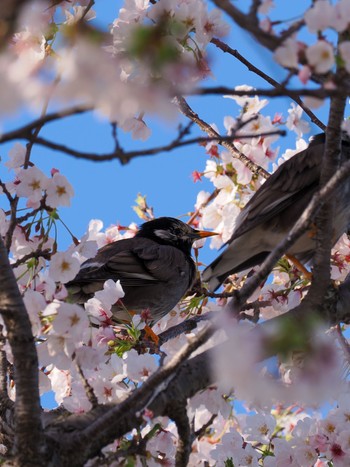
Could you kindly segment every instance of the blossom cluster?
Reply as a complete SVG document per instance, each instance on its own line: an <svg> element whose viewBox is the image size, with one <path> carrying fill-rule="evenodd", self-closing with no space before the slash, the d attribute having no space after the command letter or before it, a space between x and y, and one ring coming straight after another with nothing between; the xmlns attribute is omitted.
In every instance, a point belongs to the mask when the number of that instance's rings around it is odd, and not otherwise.
<svg viewBox="0 0 350 467"><path fill-rule="evenodd" d="M208 11L205 0L126 0L108 35L113 44L107 47L104 34L95 41L75 35L81 19L93 20L94 13L87 0L60 3L44 10L30 4L19 19L19 28L10 47L0 55L0 97L4 114L25 104L40 105L50 97L61 103L73 101L96 109L137 138L146 139L150 133L143 116L151 112L169 116L173 109L169 96L189 90L210 72L205 49L213 37L223 37L229 30L217 10ZM85 386L90 387L98 403L119 403L159 368L159 357L135 350L144 323L139 315L123 327L114 326L111 307L124 296L120 282L109 281L82 306L70 303L65 285L75 277L84 261L93 257L101 246L134 235L138 228L134 223L125 228L113 225L104 230L101 220L91 220L85 235L63 251L59 250L56 232L60 221L60 207L69 206L74 191L67 178L55 168L47 175L29 160L28 149L16 142L5 165L10 171L10 181L1 182L1 194L11 207L0 210L0 234L10 241L10 260L30 319L39 357L41 395L52 390L57 403L74 414L89 411L93 405ZM211 300L193 295L183 299L171 312L153 327L156 334L182 322L189 314L213 312L219 316L217 332L200 351L223 344L214 354L215 384L190 399L187 410L197 436L193 444L189 465L279 466L305 467L346 466L350 455L350 402L347 382L343 379L342 356L333 335L320 328L306 336L312 341L304 355L295 355L283 362L259 361L264 349L263 339L251 338L252 326L244 323L237 325L222 311L228 299ZM203 170L194 172L195 182L204 178L212 184L215 196L205 190L199 191L195 207L195 221L201 227L215 230L219 235L212 238L210 246L216 250L229 240L241 209L264 182L264 178L248 169L245 158L263 169L272 170L308 145L303 137L311 130L300 107L292 104L284 122L283 115L265 116L268 100L250 96L234 97L240 109L238 117L225 116L224 125L228 136L234 135L233 145L240 158L212 142L205 146L209 157ZM304 16L308 31L318 34L315 44L307 45L290 36L275 52L275 60L289 69L298 69L301 82L306 83L312 73L326 74L333 70L338 55L346 70L350 71L350 41L342 41L337 51L326 34L327 29L342 33L349 27L350 1L342 0L333 5L327 0L317 0ZM269 279L250 297L251 302L263 302L259 317L266 319L281 315L298 305L305 295L309 284L287 260L281 259ZM173 465L178 441L177 426L166 417L156 417L147 409L140 415L144 421L140 431L131 433L104 449L112 453L135 437L147 437L147 465ZM350 241L345 233L332 250L332 279L342 281L350 270ZM193 331L173 338L161 346L162 362L167 362L197 334ZM284 126L296 135L295 145L279 157L278 138L274 130ZM243 271L225 285L227 292L244 281L247 271ZM259 4L259 15L267 15L273 6L271 0ZM324 401L332 403L332 410L322 414L319 408ZM237 401L243 401L245 414L238 414ZM245 316L253 318L255 310L252 303ZM12 362L11 348L5 345L7 359ZM249 86L237 86L236 91L252 91ZM281 341L290 337L280 328ZM11 208L19 202L15 219ZM140 455L135 465L145 465ZM16 398L10 381L11 397Z"/></svg>
<svg viewBox="0 0 350 467"><path fill-rule="evenodd" d="M158 2L127 0L113 24L109 34L101 34L98 39L81 38L75 32L82 18L90 22L95 16L93 9L89 8L86 0L68 2L59 2L47 7L41 2L29 2L20 15L18 31L14 36L13 43L0 57L0 80L3 84L0 93L2 114L15 111L22 105L38 108L49 98L60 104L74 101L84 107L92 107L131 134L134 138L143 140L149 138L150 130L143 119L144 114L150 113L168 117L174 114L174 107L170 100L174 95L188 90L210 73L206 55L206 46L214 36L221 37L228 33L228 25L222 21L219 10L208 11L206 3L202 0L178 2L174 0Z"/></svg>
<svg viewBox="0 0 350 467"><path fill-rule="evenodd" d="M126 333L113 327L111 306L125 295L119 282L107 281L102 289L82 307L68 302L64 284L74 278L82 262L94 256L98 247L135 235L138 226L131 224L123 234L119 226L111 226L104 231L100 220L91 220L86 234L64 251L56 251L49 230L43 227L43 214L36 218L38 212L55 213L50 219L59 219L57 207L67 205L73 192L67 179L54 168L49 179L35 165L25 166L25 148L16 143L10 151L7 166L12 172L14 178L5 184L7 190L22 199L32 220L30 229L16 226L11 246L12 262L18 262L14 270L32 323L32 330L38 341L41 392L54 391L56 402L72 412L88 411L92 408L81 374L88 383L100 403L121 402L158 368L158 361L151 354L139 354L130 346L125 348ZM189 465L202 465L203 458L212 466L232 461L234 465L279 465L286 458L292 466L323 465L332 460L335 465L344 465L349 448L346 420L347 398L339 395L346 391L337 362L342 361L331 339L324 341L323 332L314 337L313 359L302 367L292 360L272 369L255 364L262 351L261 342L247 339L250 326L234 326L230 323L220 327L231 330L229 335L215 335L206 346L215 346L215 342L228 340L229 349L216 356L217 384L191 399L188 410L198 430L216 415L208 431L194 443ZM196 208L201 226L217 230L221 235L213 238L211 247L217 248L230 237L239 210L263 181L225 151L220 152L216 144L210 143L205 147L210 157L202 174L217 190L217 196L207 205L208 193L199 192ZM260 137L259 133L271 131L283 122L281 115L272 119L260 112L268 105L266 100L245 97L235 100L242 108L240 122L248 121L238 132L234 143L237 149L252 161L265 168L275 167L278 150L273 148L277 136ZM261 316L266 319L284 313L297 305L304 296L304 284L294 269L280 263L270 280L250 300L262 300L270 304L261 308ZM166 418L158 419L145 412L144 416L146 424L142 431L144 437L158 425L146 448L155 464L160 461L172 464L178 441L175 423ZM297 136L296 149L286 151L278 161L287 159L307 144L301 137L309 129L302 117L301 108L292 105L285 123ZM298 401L300 407L322 402L332 394L332 401L342 397L345 402L325 417L311 418L305 410L283 409ZM334 279L342 279L349 268L348 262L350 245L345 234L334 248L332 268ZM190 296L157 324L154 330L158 333L181 322L186 315L183 310L191 308ZM185 345L192 334L183 334L163 345L161 349L167 356L165 362ZM51 251L50 267L43 257L21 263L22 258L38 249ZM235 413L232 400L243 400L256 415L243 416ZM129 326L128 335L137 336L144 324L137 315ZM207 301L201 307L201 313L217 310L225 301ZM236 129L236 120L230 116L223 120L228 134ZM255 131L258 137L243 138ZM259 381L259 393L255 392L257 377ZM322 360L324 353L334 358ZM9 224L3 211L1 217ZM56 186L56 198L51 194ZM114 445L108 448L113 451L118 447Z"/></svg>
<svg viewBox="0 0 350 467"><path fill-rule="evenodd" d="M309 32L317 35L317 40L313 43L307 43L298 38L297 34L287 38L282 45L277 48L274 55L275 60L284 67L294 70L297 70L300 81L304 84L308 82L313 73L324 75L331 73L335 69L336 63L341 64L348 73L350 70L350 42L345 36L341 37L339 44L334 43L332 32L340 33L344 33L349 26L350 5L348 0L341 0L333 4L328 0L316 0L312 5L305 13L304 18L305 24ZM310 106L315 107L319 106L323 100L310 98L306 100ZM327 76L324 86L330 89L334 89L334 85L331 76Z"/></svg>

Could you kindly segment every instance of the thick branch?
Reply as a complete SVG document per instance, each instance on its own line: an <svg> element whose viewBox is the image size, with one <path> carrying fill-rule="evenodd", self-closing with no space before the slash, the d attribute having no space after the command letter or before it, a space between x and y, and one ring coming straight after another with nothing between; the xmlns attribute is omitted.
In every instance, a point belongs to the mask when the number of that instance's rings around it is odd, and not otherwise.
<svg viewBox="0 0 350 467"><path fill-rule="evenodd" d="M310 290L307 297L316 307L322 304L325 292L330 282L330 258L334 231L333 225L336 220L333 215L335 208L335 201L334 197L329 197L326 204L321 209L316 219L317 232L316 233L317 246L313 260L313 279ZM320 187L325 186L340 165L342 145L341 124L343 120L346 101L346 95L342 97L331 98L331 103L329 117L326 134L325 152L322 159L322 168L320 178ZM342 206L342 200L337 199L337 202ZM337 198L341 198L340 194Z"/></svg>
<svg viewBox="0 0 350 467"><path fill-rule="evenodd" d="M18 465L33 465L37 466L44 465L44 444L41 417L40 398L38 388L38 362L34 340L31 330L31 324L25 308L13 273L7 257L7 250L0 238L0 312L3 318L7 332L7 336L14 358L16 393L15 413L16 419L16 431L15 446Z"/></svg>
<svg viewBox="0 0 350 467"><path fill-rule="evenodd" d="M80 460L91 458L92 455L97 454L100 449L117 438L123 435L132 428L139 425L141 420L142 412L147 408L151 409L156 415L160 413L156 403L159 399L160 394L165 390L168 403L168 393L175 384L178 391L184 391L187 395L186 388L179 387L178 382L174 382L178 380L178 371L191 354L199 347L205 343L214 332L214 328L210 325L198 333L196 337L191 340L185 348L173 357L171 361L162 367L137 389L123 402L117 406L110 408L104 415L99 417L80 432L65 437L62 441L61 448L64 452L65 460L63 465L75 465L77 453L79 453ZM200 379L199 385L202 389L203 381L207 382L209 377ZM192 386L187 397L191 397L195 392L192 391L196 385ZM160 404L164 409L164 404ZM178 396L175 400L181 398Z"/></svg>
<svg viewBox="0 0 350 467"><path fill-rule="evenodd" d="M172 405L168 410L168 414L175 422L177 429L179 438L175 461L176 467L186 467L188 463L191 452L193 437L191 432L191 428L189 420L187 413L187 406L186 399L181 400L174 400Z"/></svg>

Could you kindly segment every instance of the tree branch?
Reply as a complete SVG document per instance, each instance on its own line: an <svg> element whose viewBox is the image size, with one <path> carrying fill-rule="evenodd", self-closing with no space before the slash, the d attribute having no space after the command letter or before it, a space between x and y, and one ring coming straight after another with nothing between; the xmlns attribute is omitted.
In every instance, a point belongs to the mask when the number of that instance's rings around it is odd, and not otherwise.
<svg viewBox="0 0 350 467"><path fill-rule="evenodd" d="M264 169L253 162L237 149L232 143L225 141L225 138L220 137L220 135L208 124L201 119L199 117L191 108L183 97L178 96L175 100L181 113L182 113L191 120L193 121L204 131L211 137L215 138L219 144L223 146L230 151L230 152L234 157L239 159L247 167L254 173L263 176L264 178L268 178L270 174Z"/></svg>
<svg viewBox="0 0 350 467"><path fill-rule="evenodd" d="M92 108L79 106L76 106L69 109L65 109L55 112L44 115L30 123L15 130L4 133L0 136L0 143L2 143L16 139L29 139L32 133L37 127L41 127L45 124L68 116L78 115L82 113L87 112L92 110Z"/></svg>
<svg viewBox="0 0 350 467"><path fill-rule="evenodd" d="M259 27L259 23L257 18L255 15L247 14L243 13L228 0L213 0L213 3L220 9L226 12L228 16L243 29L253 35L258 42L269 50L274 51L284 41L286 37L282 36L281 37L275 36L263 30Z"/></svg>
<svg viewBox="0 0 350 467"><path fill-rule="evenodd" d="M275 88L280 90L282 88L281 84L255 66L244 57L235 49L233 49L223 42L216 38L214 38L210 41L219 48L225 53L229 53L236 58L248 68L248 70L254 73L263 79L270 84ZM315 124L323 131L325 131L326 127L302 100L299 95L291 94L288 90L284 88L284 95L288 96L298 104L304 111L309 117L311 121Z"/></svg>
<svg viewBox="0 0 350 467"><path fill-rule="evenodd" d="M169 408L167 413L171 419L175 422L177 429L179 438L178 443L175 460L175 467L184 467L188 466L189 457L190 457L193 439L189 419L187 413L187 403L186 398L182 400L175 400Z"/></svg>
<svg viewBox="0 0 350 467"><path fill-rule="evenodd" d="M193 352L207 341L214 332L214 328L210 325L198 333L196 337L190 340L186 347L177 354L165 365L152 375L124 401L117 406L111 408L101 416L92 422L84 429L77 433L71 434L65 437L61 445L61 449L64 450L64 457L67 459L68 465L75 465L74 460L78 453L81 459L87 459L98 452L102 446L104 446L126 433L130 429L140 424L140 418L144 409L148 408L154 412L154 402L163 391L169 392L174 384L174 380L177 376L178 370ZM186 392L186 387L182 389Z"/></svg>
<svg viewBox="0 0 350 467"><path fill-rule="evenodd" d="M313 258L313 278L309 292L306 298L316 307L322 304L326 290L330 283L330 258L334 233L336 219L334 213L336 208L335 201L346 209L344 197L347 196L347 192L339 195L337 201L333 197L329 197L321 208L316 218L316 245L315 254ZM342 135L341 126L344 118L344 114L347 97L345 93L344 95L331 98L329 115L326 135L325 150L323 156L320 177L320 188L324 187L339 167L341 163L342 143ZM344 69L338 66L335 77L335 82L346 82L348 75Z"/></svg>
<svg viewBox="0 0 350 467"><path fill-rule="evenodd" d="M39 136L35 139L35 143L66 154L74 157L78 159L87 160L94 162L100 162L118 160L123 164L127 164L134 158L143 156L156 155L162 152L168 152L181 147L197 143L202 144L215 141L227 147L229 145L233 146L231 142L236 137L234 134L229 136L221 136L215 132L216 134L210 137L200 137L189 139L185 141L179 141L177 139L167 145L157 147L143 150L130 151L126 152L123 149L119 148L110 153L104 154L89 153L73 149L59 143L55 143ZM265 132L260 134L240 135L240 139L262 136L271 136L277 134L283 136L286 134L284 130L277 130L272 132ZM250 167L255 166L253 162L246 158L249 163ZM264 171L265 170L259 167L259 172ZM236 153L239 152L235 148Z"/></svg>
<svg viewBox="0 0 350 467"><path fill-rule="evenodd" d="M271 97L271 98L284 96L289 97L295 100L303 96L313 97L321 99L346 95L349 93L349 87L345 86L339 86L335 89L320 88L314 89L305 88L289 89L285 88L282 84L280 88L270 89L237 90L223 86L219 86L207 88L202 88L198 87L191 92L190 95L226 95L242 97L249 96L260 96Z"/></svg>
<svg viewBox="0 0 350 467"><path fill-rule="evenodd" d="M31 324L10 265L7 256L7 251L0 237L0 312L3 318L7 332L7 338L12 350L14 360L16 391L15 413L16 419L15 452L19 465L45 465L44 454L45 449L41 416L40 399L38 387L38 362L34 340L31 330Z"/></svg>

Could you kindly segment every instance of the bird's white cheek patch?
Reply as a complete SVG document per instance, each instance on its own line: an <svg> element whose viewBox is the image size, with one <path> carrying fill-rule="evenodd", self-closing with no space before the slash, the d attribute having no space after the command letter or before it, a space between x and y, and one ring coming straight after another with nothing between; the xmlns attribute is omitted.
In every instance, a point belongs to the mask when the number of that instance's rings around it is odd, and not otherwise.
<svg viewBox="0 0 350 467"><path fill-rule="evenodd" d="M157 230L154 231L154 232L157 237L167 240L170 240L177 236L170 233L171 232L159 229Z"/></svg>

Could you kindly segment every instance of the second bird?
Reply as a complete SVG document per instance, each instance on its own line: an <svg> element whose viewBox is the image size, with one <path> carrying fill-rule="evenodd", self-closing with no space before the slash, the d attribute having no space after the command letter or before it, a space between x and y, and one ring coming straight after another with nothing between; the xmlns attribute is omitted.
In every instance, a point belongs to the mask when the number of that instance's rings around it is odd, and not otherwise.
<svg viewBox="0 0 350 467"><path fill-rule="evenodd" d="M261 263L276 246L282 241L299 218L319 187L322 159L325 147L325 134L320 134L313 138L307 148L282 164L267 180L258 190L248 202L237 218L235 229L230 240L226 244L226 250L206 268L202 275L203 280L208 282L210 291L215 291L229 275L251 268ZM350 222L350 183L348 179L334 194L333 245L347 229ZM298 239L288 252L302 262L308 262L312 259L316 246L315 238L310 231ZM342 161L350 159L350 143L343 140L342 147Z"/></svg>

